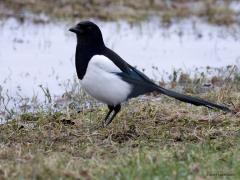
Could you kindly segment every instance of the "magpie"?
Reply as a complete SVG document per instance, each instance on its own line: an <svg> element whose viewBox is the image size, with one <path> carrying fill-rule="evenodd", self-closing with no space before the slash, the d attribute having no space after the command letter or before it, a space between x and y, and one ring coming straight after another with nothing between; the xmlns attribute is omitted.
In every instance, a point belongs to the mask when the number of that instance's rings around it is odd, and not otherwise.
<svg viewBox="0 0 240 180"><path fill-rule="evenodd" d="M105 127L111 123L114 118L121 109L121 103L130 99L149 92L157 91L162 94L172 97L178 100L198 106L204 106L212 109L216 108L227 112L231 111L228 107L210 102L199 98L181 94L171 90L166 89L156 84L144 74L126 62L116 53L105 45L100 28L94 23L90 21L83 21L72 27L68 30L75 33L77 38L77 43L75 57L75 63L77 75L80 81L81 86L89 95L102 102L108 105L109 110L105 118L102 123L102 126Z"/></svg>

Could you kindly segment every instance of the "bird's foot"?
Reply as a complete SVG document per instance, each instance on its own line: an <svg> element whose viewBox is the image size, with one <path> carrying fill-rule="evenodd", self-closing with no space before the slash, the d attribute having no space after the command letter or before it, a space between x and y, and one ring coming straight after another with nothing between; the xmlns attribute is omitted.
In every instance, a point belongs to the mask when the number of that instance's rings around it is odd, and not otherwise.
<svg viewBox="0 0 240 180"><path fill-rule="evenodd" d="M107 127L108 123L105 121L103 121L101 125L103 129L104 128Z"/></svg>
<svg viewBox="0 0 240 180"><path fill-rule="evenodd" d="M94 126L89 129L91 132L94 131L96 131L102 128L103 128L102 123L100 124L98 124Z"/></svg>

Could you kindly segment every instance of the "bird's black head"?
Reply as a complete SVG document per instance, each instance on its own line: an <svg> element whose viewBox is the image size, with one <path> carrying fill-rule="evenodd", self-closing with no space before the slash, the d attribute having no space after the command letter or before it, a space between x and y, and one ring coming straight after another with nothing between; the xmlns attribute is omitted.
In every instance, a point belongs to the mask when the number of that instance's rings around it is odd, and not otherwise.
<svg viewBox="0 0 240 180"><path fill-rule="evenodd" d="M90 21L82 21L73 27L68 30L76 34L77 36L78 45L83 46L81 47L95 48L99 48L104 47L104 43L103 41L102 34L98 26L94 23Z"/></svg>

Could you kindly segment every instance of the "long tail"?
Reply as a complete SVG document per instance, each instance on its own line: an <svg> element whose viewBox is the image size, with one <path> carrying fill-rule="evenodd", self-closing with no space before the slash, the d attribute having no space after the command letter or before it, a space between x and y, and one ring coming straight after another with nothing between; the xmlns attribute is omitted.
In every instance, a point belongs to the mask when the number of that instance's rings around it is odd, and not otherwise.
<svg viewBox="0 0 240 180"><path fill-rule="evenodd" d="M190 103L197 106L204 106L212 109L216 108L226 112L231 112L231 111L228 107L221 105L216 104L199 98L181 94L171 90L168 90L159 86L157 86L157 90L161 93L174 98L187 103Z"/></svg>

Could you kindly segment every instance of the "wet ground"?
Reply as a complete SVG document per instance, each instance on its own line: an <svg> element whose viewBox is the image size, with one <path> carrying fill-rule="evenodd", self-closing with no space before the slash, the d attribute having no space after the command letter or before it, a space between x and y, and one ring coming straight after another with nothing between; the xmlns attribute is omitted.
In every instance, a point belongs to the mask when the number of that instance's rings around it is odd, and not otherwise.
<svg viewBox="0 0 240 180"><path fill-rule="evenodd" d="M184 71L190 73L197 68L214 67L224 67L228 65L240 65L240 32L239 26L225 27L214 26L198 21L190 20L175 24L167 28L162 26L155 19L149 22L145 22L134 25L124 22L108 22L94 21L99 25L102 30L105 42L110 47L123 57L126 61L144 71L147 75L156 80L167 78L174 70L180 68ZM0 23L0 83L4 91L8 90L10 95L15 96L19 94L30 97L34 95L43 96L39 86L48 87L52 95L60 95L71 88L75 77L76 78L74 62L74 57L76 41L75 36L67 29L75 23L73 22L68 22L40 24L36 24L29 22L21 23L11 18Z"/></svg>

